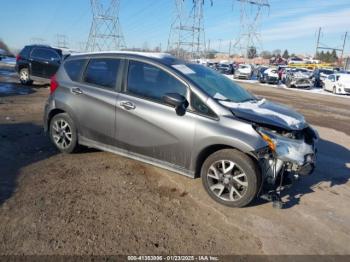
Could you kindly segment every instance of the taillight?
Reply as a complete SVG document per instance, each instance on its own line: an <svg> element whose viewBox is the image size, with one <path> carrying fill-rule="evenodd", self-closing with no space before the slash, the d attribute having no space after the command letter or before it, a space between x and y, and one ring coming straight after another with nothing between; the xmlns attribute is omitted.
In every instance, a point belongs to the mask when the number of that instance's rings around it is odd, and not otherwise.
<svg viewBox="0 0 350 262"><path fill-rule="evenodd" d="M57 89L59 85L56 79L56 76L55 75L51 77L50 86L50 94L54 93L56 89Z"/></svg>
<svg viewBox="0 0 350 262"><path fill-rule="evenodd" d="M16 61L20 60L21 58L21 56L19 55L16 56Z"/></svg>

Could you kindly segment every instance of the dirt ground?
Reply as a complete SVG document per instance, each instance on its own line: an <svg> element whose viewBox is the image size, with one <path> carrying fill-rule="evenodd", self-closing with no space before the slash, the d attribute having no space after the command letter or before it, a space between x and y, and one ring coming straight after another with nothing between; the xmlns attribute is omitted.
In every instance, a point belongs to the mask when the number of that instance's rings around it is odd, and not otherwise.
<svg viewBox="0 0 350 262"><path fill-rule="evenodd" d="M284 193L285 209L274 209L271 204L258 200L251 206L241 209L233 209L222 206L212 201L202 188L200 179L190 179L158 168L109 153L91 150L71 155L59 154L43 133L42 124L43 106L49 92L45 84L28 88L21 86L13 72L0 69L0 254L151 254L350 254L350 109L350 99L287 90L251 84L243 85L257 95L289 105L305 115L308 121L318 129L321 139L319 146L318 166L314 174L299 181L293 188Z"/></svg>

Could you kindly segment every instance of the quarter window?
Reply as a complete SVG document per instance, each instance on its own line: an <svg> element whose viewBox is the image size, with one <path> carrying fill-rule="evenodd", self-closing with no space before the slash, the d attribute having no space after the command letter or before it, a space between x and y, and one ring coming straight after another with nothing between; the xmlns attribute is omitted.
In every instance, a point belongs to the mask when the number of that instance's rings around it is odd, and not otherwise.
<svg viewBox="0 0 350 262"><path fill-rule="evenodd" d="M205 115L211 117L216 117L215 113L195 94L193 93L191 93L191 104L193 109L198 113L202 115Z"/></svg>
<svg viewBox="0 0 350 262"><path fill-rule="evenodd" d="M134 61L130 61L129 64L128 74L127 91L132 94L154 100L158 101L162 101L163 96L168 93L177 93L181 95L186 96L187 89L185 85L161 69L152 65L141 62Z"/></svg>
<svg viewBox="0 0 350 262"><path fill-rule="evenodd" d="M80 60L72 60L65 62L64 67L67 73L71 80L76 81L78 81L80 76L81 72L86 60L78 59Z"/></svg>
<svg viewBox="0 0 350 262"><path fill-rule="evenodd" d="M84 78L84 82L92 84L97 85L108 88L114 88L116 84L117 75L120 64L120 60L118 59L91 59L87 67Z"/></svg>

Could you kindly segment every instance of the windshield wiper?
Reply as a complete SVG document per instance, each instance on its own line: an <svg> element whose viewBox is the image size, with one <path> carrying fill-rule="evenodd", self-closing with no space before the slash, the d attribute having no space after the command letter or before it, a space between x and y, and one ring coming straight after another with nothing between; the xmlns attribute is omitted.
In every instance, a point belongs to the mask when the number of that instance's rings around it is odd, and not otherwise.
<svg viewBox="0 0 350 262"><path fill-rule="evenodd" d="M258 99L254 98L249 98L241 101L242 102L254 101L258 101Z"/></svg>
<svg viewBox="0 0 350 262"><path fill-rule="evenodd" d="M213 98L218 101L231 102L235 102L233 100L226 98Z"/></svg>

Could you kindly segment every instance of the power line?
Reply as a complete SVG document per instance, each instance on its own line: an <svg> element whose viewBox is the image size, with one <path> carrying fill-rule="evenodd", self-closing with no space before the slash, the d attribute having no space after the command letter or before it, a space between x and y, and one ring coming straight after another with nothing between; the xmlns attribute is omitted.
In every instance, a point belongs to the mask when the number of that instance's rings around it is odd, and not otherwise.
<svg viewBox="0 0 350 262"><path fill-rule="evenodd" d="M93 19L86 47L86 51L103 51L118 50L126 48L124 37L121 28L119 21L119 14L120 0L109 0L109 4L107 7L103 7L100 0L91 0L91 6L93 15Z"/></svg>

